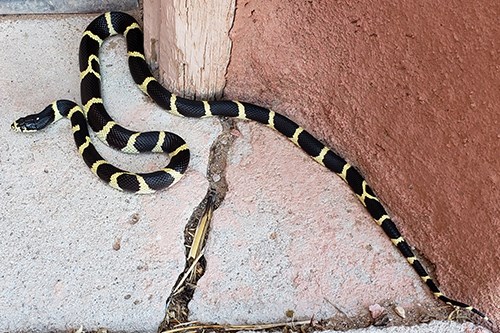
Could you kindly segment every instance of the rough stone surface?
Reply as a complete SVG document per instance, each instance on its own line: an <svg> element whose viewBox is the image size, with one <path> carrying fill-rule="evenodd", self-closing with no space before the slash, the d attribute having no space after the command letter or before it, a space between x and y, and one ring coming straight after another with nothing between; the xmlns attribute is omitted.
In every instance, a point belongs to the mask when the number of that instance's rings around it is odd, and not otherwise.
<svg viewBox="0 0 500 333"><path fill-rule="evenodd" d="M393 216L408 240L436 266L436 274L444 292L450 296L474 305L486 312L496 321L500 321L500 255L498 243L500 228L499 208L500 194L500 135L498 131L500 120L500 91L497 84L500 71L498 59L500 27L497 23L500 2L491 0L468 2L430 1L395 3L382 5L377 1L348 1L333 4L329 1L282 1L242 0L237 2L235 21L231 34L233 41L232 56L227 75L226 98L254 102L288 115L334 148L362 171Z"/></svg>
<svg viewBox="0 0 500 333"><path fill-rule="evenodd" d="M0 256L0 331L50 331L77 328L82 324L86 330L107 327L113 330L142 331L155 331L163 316L164 302L183 266L183 228L194 208L204 196L207 185L205 173L209 148L219 129L215 120L194 121L167 115L146 98L133 83L126 64L124 41L117 37L106 43L102 58L105 101L110 113L123 125L138 130L174 130L191 144L192 164L184 179L172 188L152 196L137 196L119 192L106 185L90 172L76 150L68 121L64 119L39 133L20 134L10 130L10 124L19 117L39 111L57 97L79 100L78 46L81 33L93 17L87 16L61 18L53 17L40 19L14 19L5 17L0 20L0 38L3 49L0 55L0 109L0 210L1 245ZM158 154L146 156L130 156L118 153L98 142L99 151L117 165L134 170L151 170L166 164L166 158Z"/></svg>
<svg viewBox="0 0 500 333"><path fill-rule="evenodd" d="M0 2L0 14L34 14L41 13L45 14L50 13L80 13L101 12L113 10L131 10L138 7L138 0L88 0L84 1L72 0L5 0Z"/></svg>
<svg viewBox="0 0 500 333"><path fill-rule="evenodd" d="M429 307L436 306L432 297L423 286L418 278L380 229L373 222L365 210L341 179L312 160L285 138L263 126L251 123L239 123L241 134L232 150L227 171L229 190L225 201L215 213L206 253L208 268L206 274L200 282L191 307L192 319L205 322L238 323L259 323L283 321L288 310L292 310L297 318L327 319L337 314L336 306L349 316L354 317L365 313L370 304L389 301L407 307L419 304Z"/></svg>
<svg viewBox="0 0 500 333"><path fill-rule="evenodd" d="M443 321L435 321L428 324L424 324L412 326L408 326L390 327L383 329L383 333L404 333L408 332L415 333L486 333L490 331L486 329L474 325L470 323L466 323L462 324ZM347 331L353 333L373 333L380 332L382 328L376 327L372 327L368 328L358 329ZM324 333L336 333L341 331L324 331Z"/></svg>

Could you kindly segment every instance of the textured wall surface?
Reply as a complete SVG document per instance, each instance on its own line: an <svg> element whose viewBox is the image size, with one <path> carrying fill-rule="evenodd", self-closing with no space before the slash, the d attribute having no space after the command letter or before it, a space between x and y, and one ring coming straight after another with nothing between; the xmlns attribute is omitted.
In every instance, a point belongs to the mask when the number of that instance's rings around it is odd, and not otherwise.
<svg viewBox="0 0 500 333"><path fill-rule="evenodd" d="M159 75L167 86L175 92L189 98L210 98L214 96L220 97L225 84L225 71L230 58L231 42L228 32L234 19L234 0L215 1L207 0L175 0L169 1L151 0L144 3L144 14L145 50L150 63L159 68Z"/></svg>
<svg viewBox="0 0 500 333"><path fill-rule="evenodd" d="M109 11L113 10L117 11L120 10L132 10L138 7L138 0L87 0L83 1L75 0L2 0L0 3L0 14L35 14L39 13L43 14L54 13L89 13Z"/></svg>
<svg viewBox="0 0 500 333"><path fill-rule="evenodd" d="M243 0L237 2L235 23L231 33L233 41L232 56L227 74L226 97L249 101L266 106L288 115L331 146L361 170L381 198L411 244L436 267L436 276L448 295L481 308L496 320L500 320L500 280L499 219L500 151L499 26L500 3L493 0L484 0L472 3L461 1L423 1L381 5L378 1L348 1L341 3L329 1L283 1Z"/></svg>

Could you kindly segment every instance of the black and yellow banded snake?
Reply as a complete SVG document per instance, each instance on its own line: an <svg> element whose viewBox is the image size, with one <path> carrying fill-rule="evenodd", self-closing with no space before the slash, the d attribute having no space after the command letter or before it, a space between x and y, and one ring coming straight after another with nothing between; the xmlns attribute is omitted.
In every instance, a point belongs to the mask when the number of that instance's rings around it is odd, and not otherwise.
<svg viewBox="0 0 500 333"><path fill-rule="evenodd" d="M143 46L143 36L140 26L131 15L119 12L108 12L96 18L86 29L81 40L79 58L81 78L81 96L83 108L74 102L66 100L59 100L46 107L42 112L18 119L11 125L14 130L24 132L39 130L64 117L71 119L74 138L79 151L88 167L100 178L114 188L135 193L151 193L170 186L179 180L187 168L190 156L188 147L182 138L173 133L156 131L148 132L134 132L120 126L109 116L104 107L101 92L101 83L99 50L104 40L110 36L121 34L126 38L129 68L135 82L145 94L152 98L159 106L178 116L201 118L215 116L231 117L259 122L279 132L303 150L317 162L338 175L346 182L373 218L414 269L436 298L452 306L470 311L487 320L487 316L475 308L466 304L449 298L441 292L413 252L366 181L356 169L289 118L268 109L248 103L236 101L198 101L181 98L164 88L152 75L145 58ZM115 167L100 156L90 139L87 122L100 139L109 145L126 153L155 152L166 152L170 157L170 162L165 168L149 173L132 173Z"/></svg>

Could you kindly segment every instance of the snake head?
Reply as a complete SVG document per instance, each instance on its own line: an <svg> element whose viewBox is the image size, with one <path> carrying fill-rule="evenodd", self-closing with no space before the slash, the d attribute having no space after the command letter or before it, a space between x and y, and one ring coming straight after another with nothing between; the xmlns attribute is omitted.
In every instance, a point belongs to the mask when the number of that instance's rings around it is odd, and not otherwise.
<svg viewBox="0 0 500 333"><path fill-rule="evenodd" d="M40 129L38 125L39 121L39 117L38 117L34 115L30 115L25 117L20 118L12 123L11 128L13 130L19 132L32 132L36 131Z"/></svg>
<svg viewBox="0 0 500 333"><path fill-rule="evenodd" d="M44 128L53 122L54 122L55 116L54 112L51 106L49 106L39 113L26 116L18 119L11 124L11 129L18 132L32 132L40 130Z"/></svg>

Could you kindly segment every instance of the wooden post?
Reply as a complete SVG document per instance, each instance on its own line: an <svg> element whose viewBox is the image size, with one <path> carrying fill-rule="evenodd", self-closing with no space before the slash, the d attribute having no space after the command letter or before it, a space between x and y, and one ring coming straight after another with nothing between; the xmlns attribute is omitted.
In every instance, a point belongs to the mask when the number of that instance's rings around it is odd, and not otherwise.
<svg viewBox="0 0 500 333"><path fill-rule="evenodd" d="M225 76L230 57L231 43L229 32L233 24L235 8L235 0L171 0L167 1L155 0L144 0L144 26L146 55L153 69L158 69L159 79L167 87L174 92L182 96L198 99L211 99L221 97L225 83Z"/></svg>

